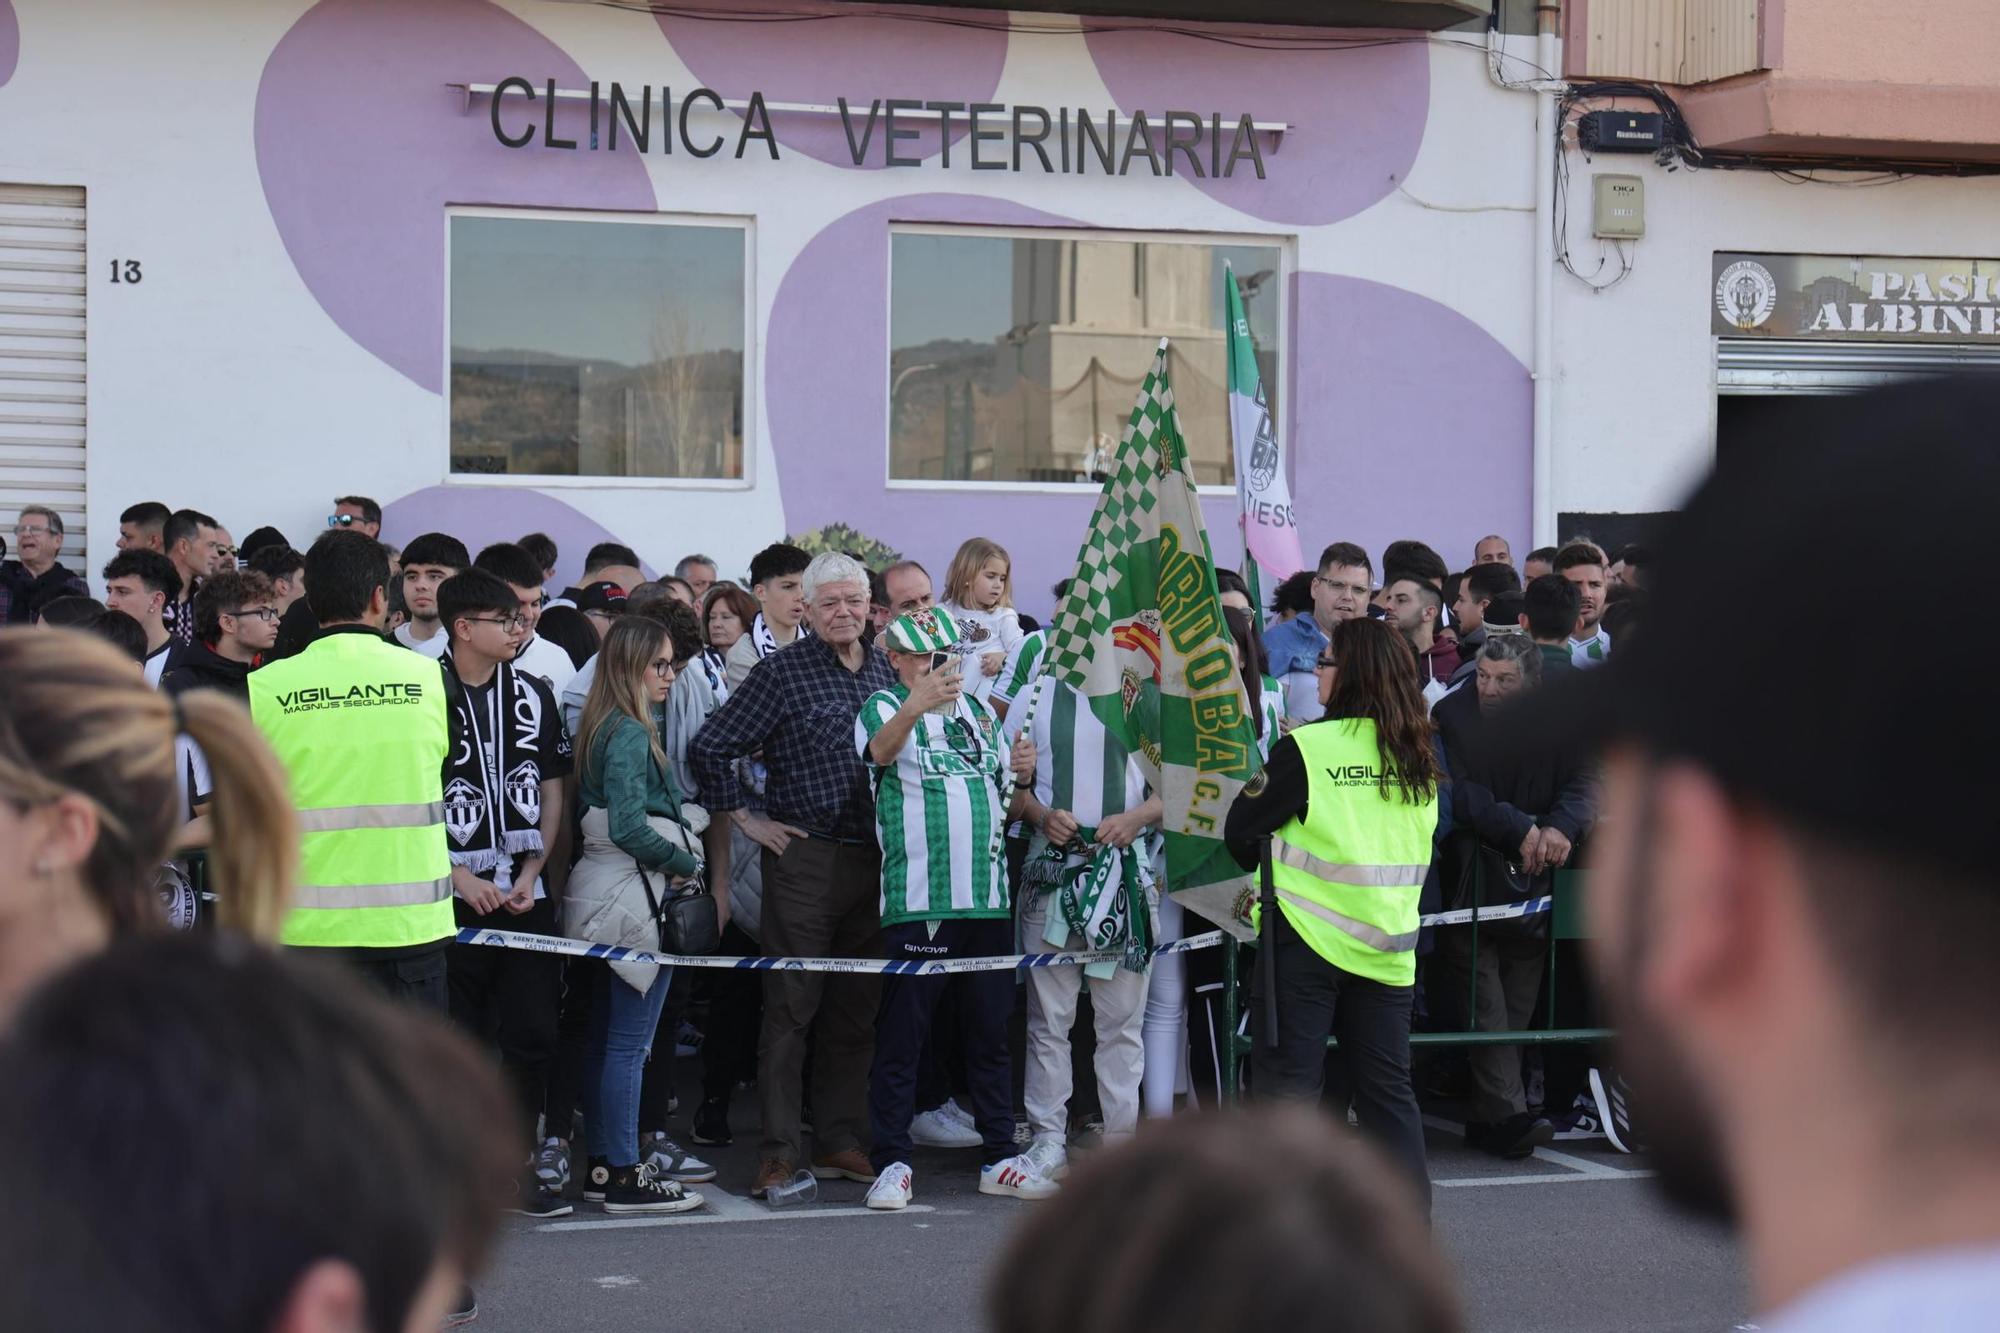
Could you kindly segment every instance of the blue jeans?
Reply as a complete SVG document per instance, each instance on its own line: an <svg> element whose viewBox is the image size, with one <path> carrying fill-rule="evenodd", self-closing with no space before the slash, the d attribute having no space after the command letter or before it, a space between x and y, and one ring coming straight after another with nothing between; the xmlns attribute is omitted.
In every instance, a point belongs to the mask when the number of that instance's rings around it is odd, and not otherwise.
<svg viewBox="0 0 2000 1333"><path fill-rule="evenodd" d="M596 996L589 1044L586 1052L583 1085L583 1107L592 1155L605 1157L613 1168L633 1166L638 1160L638 1123L643 1071L669 987L672 969L662 967L644 996L606 967L602 968L603 987Z"/></svg>

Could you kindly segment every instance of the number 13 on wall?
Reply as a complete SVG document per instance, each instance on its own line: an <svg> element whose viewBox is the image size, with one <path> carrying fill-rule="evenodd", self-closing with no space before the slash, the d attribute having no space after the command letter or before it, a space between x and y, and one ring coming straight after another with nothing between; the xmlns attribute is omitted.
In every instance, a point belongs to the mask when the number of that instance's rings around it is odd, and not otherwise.
<svg viewBox="0 0 2000 1333"><path fill-rule="evenodd" d="M132 259L111 259L110 264L110 281L114 284L136 284L142 281L143 274L140 261Z"/></svg>

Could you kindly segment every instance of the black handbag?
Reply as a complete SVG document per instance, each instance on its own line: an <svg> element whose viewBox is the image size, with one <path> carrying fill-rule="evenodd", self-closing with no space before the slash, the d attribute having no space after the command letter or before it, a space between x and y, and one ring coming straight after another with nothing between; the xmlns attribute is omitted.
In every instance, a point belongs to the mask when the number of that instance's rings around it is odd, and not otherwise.
<svg viewBox="0 0 2000 1333"><path fill-rule="evenodd" d="M1535 898L1546 892L1547 875L1530 875L1512 862L1507 853L1490 846L1474 834L1455 833L1449 843L1447 863L1451 871L1443 886L1447 910L1503 907ZM1534 936L1546 931L1548 918L1546 913L1529 917L1498 920L1481 919L1479 930L1515 936Z"/></svg>
<svg viewBox="0 0 2000 1333"><path fill-rule="evenodd" d="M695 874L678 887L662 876L663 894L655 890L650 874L641 868L639 873L646 892L650 911L656 923L662 952L685 956L708 955L720 950L720 929L717 905L706 884L704 869L698 868ZM682 824L680 803L670 781L667 788L674 796L675 822Z"/></svg>
<svg viewBox="0 0 2000 1333"><path fill-rule="evenodd" d="M705 955L717 952L720 946L719 917L715 900L699 875L678 888L663 882L665 897L655 890L650 874L641 869L640 875L657 928L662 952L685 956Z"/></svg>

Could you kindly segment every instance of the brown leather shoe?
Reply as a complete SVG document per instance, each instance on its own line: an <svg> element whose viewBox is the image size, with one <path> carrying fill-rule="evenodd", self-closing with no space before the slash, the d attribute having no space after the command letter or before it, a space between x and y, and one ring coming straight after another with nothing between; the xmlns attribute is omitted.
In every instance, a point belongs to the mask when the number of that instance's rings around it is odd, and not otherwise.
<svg viewBox="0 0 2000 1333"><path fill-rule="evenodd" d="M846 1179L871 1184L876 1178L868 1156L856 1147L814 1158L811 1169L812 1174L819 1179Z"/></svg>
<svg viewBox="0 0 2000 1333"><path fill-rule="evenodd" d="M752 1198L764 1198L769 1187L781 1188L791 1183L795 1174L794 1168L784 1158L768 1156L761 1159L751 1194Z"/></svg>

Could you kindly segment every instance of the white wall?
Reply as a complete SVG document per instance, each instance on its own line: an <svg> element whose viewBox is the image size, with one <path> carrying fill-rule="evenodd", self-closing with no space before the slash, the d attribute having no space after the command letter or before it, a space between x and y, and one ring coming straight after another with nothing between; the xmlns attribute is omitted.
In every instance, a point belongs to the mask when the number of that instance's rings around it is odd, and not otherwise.
<svg viewBox="0 0 2000 1333"><path fill-rule="evenodd" d="M302 545L319 531L332 496L357 489L386 501L448 480L445 402L388 367L335 325L300 277L277 232L258 174L252 132L259 80L273 47L311 6L304 0L218 0L171 5L128 0L15 0L23 39L19 69L0 91L0 180L89 187L89 569L111 556L117 510L148 497L211 509L239 536L272 522ZM1396 285L1459 311L1526 365L1531 347L1533 98L1491 86L1482 54L1442 41L1431 44L1429 129L1406 180L1374 207L1328 226L1269 225L1180 184L1005 173L841 170L795 152L695 171L685 155L644 159L663 208L752 218L756 317L747 423L756 487L723 493L667 487L550 485L544 489L630 541L656 566L702 548L733 569L783 531L782 502L764 406L760 356L779 282L805 245L832 220L882 198L922 190L985 195L1106 227L1272 236L1291 244L1296 267ZM1709 254L1716 249L1977 255L1990 240L2000 180L1916 181L1874 188L1792 185L1755 172L1665 172L1647 160L1572 156L1571 243L1581 267L1597 262L1588 215L1592 169L1644 175L1649 235L1634 245L1633 275L1605 294L1558 276L1555 496L1559 510L1642 511L1671 507L1710 457L1714 350L1708 334ZM598 6L507 0L505 5L595 76L686 86L696 81L648 16ZM1014 35L995 101L1101 107L1114 103L1081 40ZM143 261L143 284L109 286L103 271L112 256ZM1315 375L1311 348L1286 347L1288 377ZM1339 123L1302 128L1334 135L1354 132ZM1270 169L1289 169L1281 146Z"/></svg>

